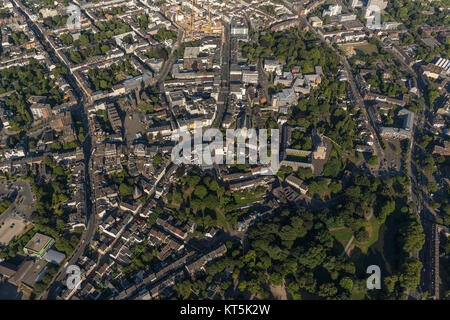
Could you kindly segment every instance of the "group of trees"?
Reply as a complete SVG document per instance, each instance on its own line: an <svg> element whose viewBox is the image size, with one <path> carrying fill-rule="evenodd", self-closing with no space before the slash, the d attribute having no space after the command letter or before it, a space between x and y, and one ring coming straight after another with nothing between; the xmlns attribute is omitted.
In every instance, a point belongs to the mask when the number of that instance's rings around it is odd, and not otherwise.
<svg viewBox="0 0 450 320"><path fill-rule="evenodd" d="M111 7L106 9L102 9L96 12L96 14L103 18L107 17L106 16L106 15L113 16L127 12L126 11L126 6L122 5L123 6Z"/></svg>
<svg viewBox="0 0 450 320"><path fill-rule="evenodd" d="M130 45L134 43L135 41L132 35L130 34L127 35L122 38L122 40L123 42Z"/></svg>
<svg viewBox="0 0 450 320"><path fill-rule="evenodd" d="M154 36L153 34L153 37L156 41L161 42L165 41L166 39L170 39L174 42L176 41L177 37L177 32L175 32L175 31L163 28L160 28Z"/></svg>
<svg viewBox="0 0 450 320"><path fill-rule="evenodd" d="M82 47L84 48L77 47L76 49L72 49L68 51L68 55L71 61L76 64L79 64L83 62L88 58L94 56L101 55L105 55L110 49L111 48L109 44L105 42L101 43L97 43L92 45L90 43Z"/></svg>
<svg viewBox="0 0 450 320"><path fill-rule="evenodd" d="M55 29L60 28L66 25L68 18L68 16L64 15L63 16L57 15L55 16L44 18L43 22L45 26L51 29Z"/></svg>
<svg viewBox="0 0 450 320"><path fill-rule="evenodd" d="M177 299L204 299L208 297L208 291L209 285L214 284L220 286L220 291L219 295L224 298L227 297L226 294L227 289L232 288L233 280L237 278L238 273L233 273L233 270L237 270L244 267L244 263L241 259L242 254L239 247L241 245L236 241L228 241L226 243L228 254L224 257L210 263L206 268L204 273L198 275L195 280L185 280L174 285L174 289ZM231 275L226 269L231 269Z"/></svg>
<svg viewBox="0 0 450 320"><path fill-rule="evenodd" d="M69 33L65 33L60 35L60 39L64 45L69 45L73 44L74 40L72 35Z"/></svg>
<svg viewBox="0 0 450 320"><path fill-rule="evenodd" d="M163 158L161 154L160 155L159 153L155 155L152 159L152 163L155 165L159 165L163 162Z"/></svg>
<svg viewBox="0 0 450 320"><path fill-rule="evenodd" d="M112 37L116 35L130 31L125 28L119 31L113 30L106 30L106 27L104 27L106 31L102 31L94 33L90 29L81 31L81 32L77 40L74 40L70 33L61 34L60 37L61 42L65 45L72 45L72 44L76 47L81 47L85 46L89 44L93 45L94 43L98 43L99 46L108 45L106 46L111 47L112 42Z"/></svg>
<svg viewBox="0 0 450 320"><path fill-rule="evenodd" d="M411 33L405 33L400 39L400 44L405 46L414 44L418 46L415 51L415 60L424 60L427 64L433 61L437 55L446 58L450 58L450 39L447 39L446 43L439 45L433 46L429 46L424 43L421 38L428 35L421 34L417 31Z"/></svg>
<svg viewBox="0 0 450 320"><path fill-rule="evenodd" d="M311 135L306 133L299 130L296 130L292 132L291 139L291 144L294 149L303 150L312 150L312 142Z"/></svg>
<svg viewBox="0 0 450 320"><path fill-rule="evenodd" d="M159 96L160 94L159 89L155 86L150 86L144 89L145 94L149 97L150 101L142 101L138 104L138 108L142 111L148 114L154 113L154 109L159 100ZM158 123L158 119L153 119L154 123Z"/></svg>
<svg viewBox="0 0 450 320"><path fill-rule="evenodd" d="M423 60L429 64L436 56L441 56L445 58L450 58L450 42L447 38L447 42L437 46L429 46L422 42L422 39L428 37L427 33L422 35L418 29L421 25L440 26L448 26L450 21L448 9L441 10L442 7L439 1L427 3L420 3L409 0L402 0L388 4L386 11L390 16L405 24L409 32L401 38L401 44L406 45L413 44L417 45L417 49L415 53L415 60ZM433 14L427 14L424 12L428 9L432 9Z"/></svg>
<svg viewBox="0 0 450 320"><path fill-rule="evenodd" d="M120 199L123 201L130 200L128 199L132 198L134 187L134 182L133 178L129 175L128 171L124 169L123 168L120 172L116 172L111 175L111 178L114 183L118 186L120 195Z"/></svg>
<svg viewBox="0 0 450 320"><path fill-rule="evenodd" d="M120 19L115 17L106 21L98 21L94 24L101 30L99 31L104 32L104 34L99 36L103 38L110 38L116 35L117 35L131 31L131 27L126 23Z"/></svg>
<svg viewBox="0 0 450 320"><path fill-rule="evenodd" d="M167 60L168 56L168 53L166 49L161 47L162 48L154 48L150 49L145 52L145 55L150 58L154 58Z"/></svg>
<svg viewBox="0 0 450 320"><path fill-rule="evenodd" d="M440 2L423 4L422 2L417 2L410 0L399 0L401 1L390 2L386 8L386 12L397 20L403 23L413 32L417 30L420 25L429 25L433 26L442 25L450 25L450 18L448 14L448 9L440 10L439 9ZM431 9L435 12L430 15L423 12L427 9Z"/></svg>
<svg viewBox="0 0 450 320"><path fill-rule="evenodd" d="M440 214L442 217L442 223L446 225L446 226L450 226L450 204L448 203L443 203L440 208Z"/></svg>
<svg viewBox="0 0 450 320"><path fill-rule="evenodd" d="M355 265L344 258L336 245L336 242L323 223L324 214L311 212L304 208L297 210L284 210L274 217L259 223L250 230L248 237L248 251L243 254L239 244L228 244L228 252L227 256L208 267L206 273L206 277L200 280L207 284L212 282L220 284L224 283L222 295L230 284L230 278L222 282L224 269L232 268L232 278L239 281L238 288L242 295L246 293L263 298L270 298L269 285L276 286L285 285L289 294L295 299L301 299L304 290L311 295L325 299L350 299L353 287L361 287L362 280L357 278ZM195 296L195 292L190 294L185 289L183 284L174 288L181 299L191 295ZM194 289L199 284L193 283Z"/></svg>
<svg viewBox="0 0 450 320"><path fill-rule="evenodd" d="M344 168L345 166L341 157L337 151L334 147L332 151L331 151L329 159L327 163L324 167L323 176L333 178L338 178L338 177Z"/></svg>
<svg viewBox="0 0 450 320"><path fill-rule="evenodd" d="M50 146L53 151L58 151L65 150L63 151L73 150L77 148L78 144L76 141L69 142L65 144L62 144L58 141L54 142L50 145Z"/></svg>
<svg viewBox="0 0 450 320"><path fill-rule="evenodd" d="M28 41L28 39L24 32L22 31L13 31L10 36L12 41L14 45L21 45Z"/></svg>
<svg viewBox="0 0 450 320"><path fill-rule="evenodd" d="M288 122L289 125L304 127L308 133L313 128L318 128L320 132L330 137L345 149L352 149L357 136L355 132L356 125L349 112L338 106L339 101L346 95L346 82L339 82L332 75L336 74L340 63L339 58L330 48L324 46L319 50L317 45L318 41L313 33L299 31L297 27L285 32L267 32L258 36L258 43L240 43L243 53L249 61L255 62L261 58L269 58L273 57L285 61L285 70L289 70L291 66L300 66L302 73L306 74L314 72L314 67L319 66L323 67L324 75L319 88L311 91L309 99L301 99L291 109ZM304 149L309 146L308 141L299 137L297 145ZM301 136L303 134L295 132L295 135Z"/></svg>
<svg viewBox="0 0 450 320"><path fill-rule="evenodd" d="M398 228L392 243L398 253L393 264L393 272L384 277L384 289L376 295L370 293L369 298L404 298L406 290L414 290L418 283L422 266L419 260L410 256L421 249L424 239L422 227L406 204L408 179L401 177L381 179L368 177L363 175L355 175L351 184L342 191L342 199L336 207L317 212L312 212L303 207L297 211L283 210L272 218L264 220L251 229L248 235L248 251L243 255L240 245L227 244L229 249L226 257L214 262L206 269L206 273L198 277L195 281L187 280L173 287L179 298L202 298L206 296L210 284L217 284L221 286L220 296L226 297L228 289L233 280L238 280L240 293L255 294L263 298L272 297L267 285L278 286L284 284L293 299L300 299L305 291L312 295L327 299L349 299L355 289L359 292L366 293L364 271L356 271L356 266L341 255L342 250L328 229L345 225L352 229L358 242L366 242L369 238L369 233L364 224L364 217L372 210L381 225L387 217L396 212L396 224ZM224 270L231 268L232 280L224 274Z"/></svg>
<svg viewBox="0 0 450 320"><path fill-rule="evenodd" d="M40 296L41 293L45 291L45 290L50 284L53 278L56 274L58 270L58 265L52 263L48 265L47 266L45 272L45 273L38 282L37 281L33 287L33 290L30 296L30 298L34 300L35 299Z"/></svg>
<svg viewBox="0 0 450 320"><path fill-rule="evenodd" d="M440 247L441 264L440 271L440 278L442 282L442 288L441 292L443 292L442 296L448 298L450 297L450 239L447 237L442 239ZM449 209L450 211L450 206Z"/></svg>
<svg viewBox="0 0 450 320"><path fill-rule="evenodd" d="M292 107L289 116L288 124L293 126L297 125L306 128L309 133L314 127L340 145L340 147L346 150L352 150L355 143L359 138L356 132L356 124L351 115L348 111L338 106L337 102L345 93L345 83L332 80L324 79L319 89L312 92L309 99L300 99L298 103Z"/></svg>
<svg viewBox="0 0 450 320"><path fill-rule="evenodd" d="M150 245L146 240L140 244L138 244L131 248L132 256L130 257L131 263L123 267L122 266L122 271L127 279L131 281L135 276L137 272L142 271L148 271L152 265L159 261L156 257L159 251L154 247Z"/></svg>
<svg viewBox="0 0 450 320"><path fill-rule="evenodd" d="M71 193L71 191L68 186L68 182L70 173L59 164L54 163L51 157L47 156L43 160L47 169L51 172L52 177L51 181L39 184L35 183L33 185L33 191L36 195L37 200L35 207L36 211L35 220L39 223L44 225L56 217L65 218L65 213L61 204L68 200ZM56 226L56 219L55 224Z"/></svg>
<svg viewBox="0 0 450 320"><path fill-rule="evenodd" d="M34 95L47 97L47 103L53 106L63 103L63 95L58 89L53 80L49 77L45 66L35 60L31 60L29 64L21 67L11 67L0 71L0 94L14 90L16 90L5 99L5 106L14 114L13 118L9 121L13 131L20 131L26 129L27 125L31 124L33 120L31 113L27 107L27 101L30 96Z"/></svg>
<svg viewBox="0 0 450 320"><path fill-rule="evenodd" d="M149 22L150 24L151 22L151 20L149 16L145 14L141 14L143 15L134 18L137 22L138 23L141 30L147 30Z"/></svg>
<svg viewBox="0 0 450 320"><path fill-rule="evenodd" d="M433 156L430 154L428 152L425 156L419 159L420 168L422 168L425 173L429 175L433 173L435 171L436 165L435 167L435 162Z"/></svg>
<svg viewBox="0 0 450 320"><path fill-rule="evenodd" d="M283 32L269 32L259 33L257 41L247 43L241 41L240 45L244 56L251 62L255 62L259 59L264 58L269 58L273 57L277 59L286 61L285 67L287 71L292 66L301 66L302 73L306 74L314 72L314 66L322 66L325 73L330 72L335 73L339 65L339 59L330 48L326 46L322 46L318 50L318 41L314 33L301 31L299 28L294 28Z"/></svg>
<svg viewBox="0 0 450 320"><path fill-rule="evenodd" d="M276 15L275 7L272 5L263 5L258 8L265 12L271 15Z"/></svg>
<svg viewBox="0 0 450 320"><path fill-rule="evenodd" d="M88 77L91 83L96 91L101 90L110 89L128 76L130 75L134 77L139 75L139 72L134 68L129 59L123 61L119 61L113 64L106 68L96 68L88 70Z"/></svg>
<svg viewBox="0 0 450 320"><path fill-rule="evenodd" d="M198 226L197 230L199 235L207 231L210 227L229 228L235 226L239 218L249 212L239 209L239 205L263 199L267 191L264 187L257 188L253 190L234 192L227 190L224 186L220 186L212 177L206 176L197 170L193 170L184 176L180 177L180 181L173 185L167 196L171 208L179 219L183 221L194 221Z"/></svg>
<svg viewBox="0 0 450 320"><path fill-rule="evenodd" d="M398 78L398 74L394 73L391 80L384 79L385 75L384 71L379 69L375 74L369 74L366 79L367 83L371 85L371 88L377 89L380 93L389 97L396 98L400 97L408 92L408 90L405 86L401 86L394 82ZM389 70L392 72L392 69Z"/></svg>
<svg viewBox="0 0 450 320"><path fill-rule="evenodd" d="M191 220L198 224L198 232L206 232L210 227L214 227L218 225L217 219L218 211L226 212L226 204L232 201L231 194L225 192L225 188L218 185L217 181L208 176L202 176L198 171L193 171L182 177L179 182L173 186L167 197L173 207L178 218L183 221Z"/></svg>
<svg viewBox="0 0 450 320"><path fill-rule="evenodd" d="M430 109L433 110L434 110L434 103L437 98L439 98L440 94L439 90L436 87L433 83L430 83L427 88L426 95L427 103Z"/></svg>
<svg viewBox="0 0 450 320"><path fill-rule="evenodd" d="M356 55L352 56L349 60L350 64L355 71L358 72L362 69L378 70L377 63L384 63L390 61L395 61L395 56L387 51L383 46L379 40L373 38L369 40L369 44L375 49L369 53L359 49L355 49ZM393 70L395 74L399 69L399 64L390 65L390 70ZM377 80L381 83L384 81Z"/></svg>
<svg viewBox="0 0 450 320"><path fill-rule="evenodd" d="M344 187L339 183L331 183L328 187L328 192L332 192L340 195L340 200L336 206L331 207L328 217L324 221L329 228L343 227L344 226L350 229L357 239L358 242L366 242L369 236L366 222L366 218L374 215L371 219L377 219L377 224L381 225L385 223L387 217L391 214L398 208L408 211L408 207L405 205L408 194L408 186L410 182L407 177L401 176L381 179L379 178L373 178L363 175L355 174L351 182ZM323 186L324 190L326 191L327 187Z"/></svg>
<svg viewBox="0 0 450 320"><path fill-rule="evenodd" d="M341 183L337 182L332 182L331 185L328 179L320 178L316 178L318 179L313 179L308 182L309 184L308 195L312 197L316 196L316 195L323 199L330 197L334 194L338 193L342 188L342 187Z"/></svg>
<svg viewBox="0 0 450 320"><path fill-rule="evenodd" d="M413 291L419 286L422 268L423 266L420 260L413 255L418 253L422 248L425 241L425 237L422 226L418 218L414 213L410 213L406 207L403 207L397 218L399 227L395 237L396 242L395 247L396 257L394 263L394 269L392 273L384 278L382 289L378 292L371 292L371 298L380 299L406 299L406 292Z"/></svg>

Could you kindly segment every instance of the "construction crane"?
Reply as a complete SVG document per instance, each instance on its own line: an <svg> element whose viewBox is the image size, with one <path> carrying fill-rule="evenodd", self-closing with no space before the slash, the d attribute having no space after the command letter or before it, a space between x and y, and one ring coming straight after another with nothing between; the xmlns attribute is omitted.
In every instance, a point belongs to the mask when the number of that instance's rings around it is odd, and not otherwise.
<svg viewBox="0 0 450 320"><path fill-rule="evenodd" d="M207 33L212 36L214 31L222 31L224 27L216 25L214 27L212 23L211 12L211 4L209 4L208 7L208 22L207 26L203 26L197 30L201 32ZM191 16L187 30L187 34L191 34L191 41L194 41L195 23L195 0L192 0L191 15Z"/></svg>
<svg viewBox="0 0 450 320"><path fill-rule="evenodd" d="M211 6L209 3L208 8L208 26L206 27L201 28L200 31L209 33L210 36L212 36L214 31L223 31L223 29L221 25L219 26L214 26L212 25L211 12Z"/></svg>
<svg viewBox="0 0 450 320"><path fill-rule="evenodd" d="M192 4L191 17L191 41L195 40L194 39L194 0L192 0Z"/></svg>
<svg viewBox="0 0 450 320"><path fill-rule="evenodd" d="M205 32L211 33L209 34L212 35L213 28L212 25L211 20L210 3L208 6L208 26L206 27L202 27L200 30L200 31Z"/></svg>

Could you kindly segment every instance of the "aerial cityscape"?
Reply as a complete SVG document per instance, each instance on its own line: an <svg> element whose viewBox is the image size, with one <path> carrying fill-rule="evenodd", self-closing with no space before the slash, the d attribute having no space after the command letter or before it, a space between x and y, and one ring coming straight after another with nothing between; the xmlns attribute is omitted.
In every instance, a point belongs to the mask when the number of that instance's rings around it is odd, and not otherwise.
<svg viewBox="0 0 450 320"><path fill-rule="evenodd" d="M450 300L450 0L0 0L0 300L332 300Z"/></svg>

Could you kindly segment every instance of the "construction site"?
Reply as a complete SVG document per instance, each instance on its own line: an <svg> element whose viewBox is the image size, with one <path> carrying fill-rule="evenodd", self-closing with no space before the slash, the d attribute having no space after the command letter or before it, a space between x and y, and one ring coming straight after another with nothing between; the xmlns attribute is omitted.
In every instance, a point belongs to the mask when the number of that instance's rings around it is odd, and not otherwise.
<svg viewBox="0 0 450 320"><path fill-rule="evenodd" d="M187 0L181 2L178 6L172 7L170 11L166 13L177 27L185 31L184 34L184 41L194 41L206 36L218 36L222 37L222 41L224 41L223 34L223 26L220 16L215 14L214 8L209 0L193 0L191 1Z"/></svg>

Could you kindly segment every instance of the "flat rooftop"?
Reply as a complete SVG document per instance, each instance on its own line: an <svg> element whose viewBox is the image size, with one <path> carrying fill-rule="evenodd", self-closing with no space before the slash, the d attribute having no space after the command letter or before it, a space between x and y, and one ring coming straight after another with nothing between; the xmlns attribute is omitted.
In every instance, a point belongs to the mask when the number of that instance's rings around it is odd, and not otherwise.
<svg viewBox="0 0 450 320"><path fill-rule="evenodd" d="M27 244L25 248L30 251L39 252L47 246L49 242L53 240L54 239L50 237L43 234L38 233L37 232Z"/></svg>

